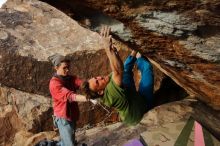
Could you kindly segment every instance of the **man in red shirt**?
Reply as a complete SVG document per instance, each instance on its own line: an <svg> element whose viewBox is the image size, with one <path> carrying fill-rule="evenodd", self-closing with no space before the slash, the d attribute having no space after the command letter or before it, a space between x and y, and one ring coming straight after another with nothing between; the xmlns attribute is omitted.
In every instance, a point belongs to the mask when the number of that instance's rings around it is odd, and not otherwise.
<svg viewBox="0 0 220 146"><path fill-rule="evenodd" d="M54 75L51 79L49 85L49 89L52 96L53 102L53 107L55 119L54 120L55 125L58 127L60 135L61 141L61 146L74 146L75 141L75 137L76 121L78 120L79 116L79 110L77 102L84 102L88 101L86 97L82 95L78 94L76 94L76 90L81 86L82 80L75 76L73 76L69 75L70 61L71 60L67 60L64 56L58 54L54 54L54 55L49 57L48 59L52 62L55 70L56 71Z"/></svg>

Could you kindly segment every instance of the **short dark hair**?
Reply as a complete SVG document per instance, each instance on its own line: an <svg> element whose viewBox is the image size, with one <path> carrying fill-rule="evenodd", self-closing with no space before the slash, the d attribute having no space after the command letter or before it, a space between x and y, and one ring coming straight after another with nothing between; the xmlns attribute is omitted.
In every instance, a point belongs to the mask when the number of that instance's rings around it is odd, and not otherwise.
<svg viewBox="0 0 220 146"><path fill-rule="evenodd" d="M100 97L100 96L97 92L93 91L89 88L89 82L86 80L85 82L84 80L80 87L82 94L85 94L88 100L89 99L95 99Z"/></svg>

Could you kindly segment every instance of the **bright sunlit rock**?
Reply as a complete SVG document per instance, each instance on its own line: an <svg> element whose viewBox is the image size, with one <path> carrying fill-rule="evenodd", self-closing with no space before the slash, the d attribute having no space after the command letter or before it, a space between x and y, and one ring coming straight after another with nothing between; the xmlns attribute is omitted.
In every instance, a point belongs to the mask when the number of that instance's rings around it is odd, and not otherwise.
<svg viewBox="0 0 220 146"><path fill-rule="evenodd" d="M1 9L2 5L8 0L0 0L0 7Z"/></svg>

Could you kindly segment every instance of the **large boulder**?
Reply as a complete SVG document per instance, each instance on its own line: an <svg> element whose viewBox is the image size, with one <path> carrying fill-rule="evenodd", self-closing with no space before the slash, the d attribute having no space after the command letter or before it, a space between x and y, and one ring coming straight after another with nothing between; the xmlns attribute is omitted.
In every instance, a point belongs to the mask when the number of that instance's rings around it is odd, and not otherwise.
<svg viewBox="0 0 220 146"><path fill-rule="evenodd" d="M135 1L120 1L116 0L106 1L89 0L79 1L59 1L62 5L57 4L62 9L69 8L66 15L60 11L55 8L36 0L31 1L27 0L8 0L0 11L0 81L2 94L0 94L1 101L0 105L2 113L0 120L4 123L1 127L7 124L9 128L4 128L4 131L0 138L1 142L10 141L14 134L21 129L24 129L35 133L46 130L52 130L52 120L50 116L52 114L51 101L49 97L48 84L53 72L51 64L47 61L47 57L55 53L59 53L68 56L72 61L71 63L72 67L71 72L83 78L86 78L100 74L102 75L110 73L110 69L107 58L103 49L100 44L100 38L97 33L84 28L69 17L67 15L71 16L82 25L95 31L99 29L102 24L110 25L113 29L114 37L126 43L134 49L138 50L147 56L153 64L163 72L170 77L190 94L201 100L214 109L220 109L219 74L220 69L219 62L219 19L218 15L219 11L219 5L218 1L205 1L195 2L194 0L186 1L170 1L162 2L155 0L146 2L141 0ZM89 125L105 121L117 121L116 114L109 114L101 107L97 106L94 108L90 103L80 105L81 113L81 117L80 125ZM215 133L219 133L218 119L212 122L212 117L207 119L206 116L201 116L208 126L216 128ZM120 52L124 59L128 52L121 50ZM125 45L115 42L122 48L126 48ZM13 119L16 119L18 126L15 125ZM103 15L100 10L109 15L110 16ZM109 16L116 18L112 20ZM212 112L212 110L207 110L207 112ZM99 10L98 12L93 9Z"/></svg>
<svg viewBox="0 0 220 146"><path fill-rule="evenodd" d="M83 131L77 133L77 137L80 143L86 142L89 145L105 146L114 145L123 145L132 139L139 139L141 134L143 136L146 131L149 135L148 137L144 137L147 143L150 145L149 140L154 142L159 139L162 143L165 138L169 142L176 141L176 139L182 130L183 126L185 125L187 121L190 117L200 123L206 129L212 133L212 138L218 142L213 145L219 145L220 131L217 121L218 121L220 114L215 111L205 104L190 97L186 98L186 99L169 103L156 107L144 115L143 119L141 121L138 125L134 126L127 126L121 123L118 123L106 126L98 126L94 128ZM214 124L210 122L204 117L208 115L208 119L211 119L217 123ZM182 128L181 128L175 124L181 122ZM170 134L174 139L167 138L165 137ZM170 127L166 129L166 125L170 125ZM157 129L157 135L153 134ZM193 141L194 136L190 136L193 138L191 140ZM212 129L209 128L212 127Z"/></svg>
<svg viewBox="0 0 220 146"><path fill-rule="evenodd" d="M13 146L31 146L35 145L41 141L45 140L49 140L56 139L56 141L58 141L57 136L58 136L56 132L52 131L42 132L35 134L25 131L22 131L22 130L17 133L16 134L14 139Z"/></svg>
<svg viewBox="0 0 220 146"><path fill-rule="evenodd" d="M184 122L185 121L186 121L193 112L192 104L197 101L189 100L188 98L187 100L179 101L162 105L157 107L145 114L142 120L139 125L133 126L127 126L121 123L118 123L107 126L98 126L92 129L90 129L83 131L77 133L77 137L80 143L86 142L89 145L105 146L114 145L121 145L125 144L128 140L136 138L139 138L141 133L149 130L156 127L163 127L164 124L173 123L180 121Z"/></svg>
<svg viewBox="0 0 220 146"><path fill-rule="evenodd" d="M7 143L12 141L15 134L16 133L21 130L25 130L30 131L34 133L47 130L52 129L53 124L52 126L51 116L52 112L51 105L51 99L45 97L41 95L33 94L17 90L13 88L4 87L0 86L0 100L1 98L0 107L1 114L0 117L0 127L2 131L0 136L1 142L6 144Z"/></svg>
<svg viewBox="0 0 220 146"><path fill-rule="evenodd" d="M84 128L76 132L76 138L79 144L85 143L88 145L106 146L111 145L122 145L128 141L129 139L138 138L142 132L150 130L156 127L163 127L164 124L179 122L185 122L193 112L193 104L197 104L197 100L188 99L183 100L174 102L162 105L157 107L145 114L142 120L139 125L133 126L127 126L120 122L114 124L106 125L99 125L91 129ZM52 131L42 132L35 134L20 130L16 135L14 141L14 146L20 145L27 146L35 144L44 139L51 140L58 140L57 134Z"/></svg>
<svg viewBox="0 0 220 146"><path fill-rule="evenodd" d="M58 53L68 56L71 60L72 70L71 68L71 73L77 75L82 78L86 78L97 75L107 75L110 71L110 67L104 51L100 44L100 38L98 34L82 27L75 21L53 7L39 1L9 1L0 9L0 96L0 107L1 115L0 120L2 132L1 133L1 143L11 142L16 132L20 130L25 130L34 133L53 129L52 118L52 103L48 88L49 80L53 74L53 69L51 63L47 60L48 56ZM89 126L102 122L114 122L118 120L117 113L113 111L109 114L106 110L99 106L94 106L90 103L82 103L80 106L80 120L77 125L81 127L85 125ZM121 50L120 52L124 59L127 54L127 50ZM116 43L120 46L124 44Z"/></svg>
<svg viewBox="0 0 220 146"><path fill-rule="evenodd" d="M0 72L1 80L1 84L28 92L40 94L44 95L48 95L48 82L52 74L52 69L51 65L48 61L47 58L55 53L59 53L63 55L78 56L73 53L80 51L85 54L93 54L102 49L99 43L100 40L97 33L88 30L83 28L63 13L48 5L38 1L29 2L18 4L11 3L8 0L8 5L6 4L6 9L1 9L0 16L1 20L0 43L1 48L0 52L1 58L1 68ZM73 73L78 74L78 70L75 69ZM86 50L86 53L81 51Z"/></svg>
<svg viewBox="0 0 220 146"><path fill-rule="evenodd" d="M213 120L213 113L218 113L220 109L220 83L219 78L220 64L219 66L220 58L220 46L219 42L220 34L220 25L219 12L220 4L218 0L206 0L202 1L186 0L181 1L175 0L162 1L158 0L151 0L147 1L141 0L136 1L118 0L101 1L95 0L86 0L80 1L74 0L61 0L56 3L50 0L44 0L60 9L86 27L95 30L104 24L109 25L113 28L115 37L146 55L154 65L173 80L190 94L210 107L212 110L205 108L204 113L199 113L194 115L198 120L211 129L215 134L219 135L219 127L217 123L219 123L219 119ZM173 89L166 88L167 91L173 91ZM121 20L124 24L119 24ZM207 116L212 114L211 118Z"/></svg>
<svg viewBox="0 0 220 146"><path fill-rule="evenodd" d="M145 1L141 0L137 1L129 1L113 0L109 1L87 0L81 1L61 0L62 6L59 8L65 10L65 5L72 8L73 13L72 18L79 21L91 28L98 27L104 23L113 27L117 26L115 33L121 40L133 46L133 49L137 49L151 59L152 63L156 65L162 71L170 77L190 94L201 100L215 109L220 109L220 94L219 90L220 84L219 77L220 65L219 67L220 57L219 43L220 29L219 9L220 5L218 0L210 1L212 0L199 1L189 0L179 1L175 0L163 1L155 0ZM123 25L117 25L119 20L125 24ZM49 3L54 4L49 0L44 0ZM113 21L109 17L118 19ZM108 15L105 18L102 12ZM83 23L86 20L91 23Z"/></svg>

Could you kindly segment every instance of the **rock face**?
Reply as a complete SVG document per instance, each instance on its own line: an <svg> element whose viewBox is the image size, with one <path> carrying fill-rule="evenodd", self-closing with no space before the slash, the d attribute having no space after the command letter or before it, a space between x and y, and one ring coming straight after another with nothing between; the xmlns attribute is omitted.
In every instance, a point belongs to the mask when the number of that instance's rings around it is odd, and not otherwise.
<svg viewBox="0 0 220 146"><path fill-rule="evenodd" d="M65 12L65 8L69 7L67 14L88 28L93 29L103 24L109 25L113 27L121 21L124 25L113 31L117 32L116 37L125 42L133 48L138 50L147 56L154 65L171 78L191 95L195 97L211 107L211 109L220 110L220 83L219 79L220 63L219 65L220 47L219 41L220 35L220 23L219 12L220 4L218 0L213 1L209 0L202 1L186 0L181 1L175 0L162 1L158 0L143 1L143 0L134 1L108 0L110 1L87 0L79 1L61 0L55 4L49 0L44 0L57 7ZM219 122L204 117L199 122L206 121L203 125L209 125L206 127L212 127L211 130L216 132L216 124ZM216 112L207 110L211 114ZM104 17L105 13L109 16ZM99 19L101 14L102 20ZM62 3L62 7L58 6ZM205 112L199 114L204 115Z"/></svg>
<svg viewBox="0 0 220 146"><path fill-rule="evenodd" d="M84 143L88 145L102 146L121 145L125 144L129 139L138 138L141 132L148 131L156 127L163 127L164 124L173 123L181 121L181 122L185 122L194 111L193 110L192 105L198 102L195 100L186 99L184 100L175 102L159 106L149 112L145 114L142 120L139 125L133 126L127 126L121 123L117 123L106 126L100 125L94 128L88 130L84 129L76 132L76 138L79 144ZM13 146L21 145L26 146L32 145L37 143L43 139L57 140L57 136L56 133L51 131L47 132L42 132L37 134L33 134L25 131L21 131L16 134Z"/></svg>
<svg viewBox="0 0 220 146"><path fill-rule="evenodd" d="M117 123L106 126L104 125L99 125L91 129L83 129L76 132L76 138L79 144L85 143L89 145L100 146L118 145L122 145L126 143L130 140L135 138L139 138L142 133L152 131L153 133L155 129L159 130L164 128L164 125L170 124L171 126L176 123L181 122L185 123L189 117L195 115L195 120L205 125L202 126L205 128L211 124L206 120L205 116L209 113L208 117L213 120L217 120L219 118L219 114L203 103L189 97L186 99L165 104L157 107L145 114L143 118L139 124L135 126L127 126L119 122ZM14 142L14 146L21 145L27 146L38 143L41 139L57 140L57 136L56 133L51 131L47 132L43 132L36 134L29 133L24 131L21 131L16 134ZM214 130L219 134L219 129L217 125ZM155 138L148 137L147 139L151 140ZM172 128L172 135L177 133L175 133ZM213 135L219 138L219 135L215 135L216 133ZM200 118L197 117L202 116L202 122ZM214 145L218 146L219 142ZM175 132L180 133L178 130ZM163 138L159 140L163 141ZM171 141L168 138L167 141Z"/></svg>
<svg viewBox="0 0 220 146"><path fill-rule="evenodd" d="M0 143L6 144L11 142L16 132L20 130L25 130L34 133L53 129L52 120L52 106L51 99L49 96L48 86L49 80L53 74L52 65L47 61L47 57L55 53L59 53L67 56L72 60L71 64L72 68L71 72L83 78L99 75L107 75L110 71L110 66L108 66L107 58L103 49L101 48L99 35L95 32L90 31L82 27L75 21L70 18L63 13L44 3L37 1L8 1L1 10L0 8L0 86L0 109L1 113L0 120L0 126L2 131L0 137ZM78 123L78 127L85 125L89 127L100 122L113 122L118 120L117 115L113 110L110 116L102 107L98 106L93 107L90 103L80 104L81 119ZM127 51L120 50L123 57L127 56Z"/></svg>
<svg viewBox="0 0 220 146"><path fill-rule="evenodd" d="M122 35L118 35L120 39L125 41L128 44L132 45L133 49L138 49L153 61L151 62L156 65L161 70L170 77L190 94L195 96L213 108L220 109L220 86L219 75L220 67L219 63L220 49L219 39L220 33L220 27L219 10L220 4L218 0L213 1L209 0L203 1L180 1L176 0L162 1L157 0L145 1L125 1L113 0L107 1L87 0L74 2L77 7L76 9L73 5L73 1L62 0L61 2L72 6L73 18L79 21L87 20L91 23L87 27L95 25L99 26L102 24L114 25L110 19L106 19L110 16L124 23L125 29L124 34L129 32L129 37L121 38ZM97 14L95 10L101 11L108 15L103 21L97 21L101 24L93 23L93 19Z"/></svg>
<svg viewBox="0 0 220 146"><path fill-rule="evenodd" d="M1 83L7 86L33 93L48 95L48 84L49 78L52 74L51 66L47 59L47 57L55 53L66 55L72 54L80 50L80 51L87 50L87 54L101 49L99 43L99 39L97 33L93 33L79 26L76 22L72 20L64 14L58 11L54 8L36 1L37 2L33 2L16 5L11 6L9 1L7 6L10 12L1 9L0 15L1 25L1 37L0 41L1 49L1 68L0 72L1 78ZM24 69L17 69L22 67ZM13 57L13 64L12 60Z"/></svg>
<svg viewBox="0 0 220 146"><path fill-rule="evenodd" d="M47 57L55 53L59 53L68 56L71 61L71 72L83 78L99 75L107 75L110 71L110 67L108 64L108 60L103 49L101 48L99 35L96 33L82 27L75 21L56 9L44 3L37 1L11 1L9 0L0 11L0 91L0 109L2 113L1 118L3 131L0 138L2 143L10 143L17 131L24 130L34 133L51 130L53 129L51 114L53 113L51 100L48 89L48 84L53 72L51 64L47 61ZM107 111L100 106L94 106L89 103L83 103L78 105L80 106L80 121L78 121L78 127L86 126L88 128L96 124L105 123L109 123L118 121L118 114L113 110ZM120 48L124 48L119 52L123 60L128 54L127 47L118 41L113 42ZM115 34L121 34L124 30L124 25L118 21L113 21L115 24ZM126 36L130 39L126 32L121 38ZM98 30L98 26L94 26L94 30ZM17 120L15 125L13 119Z"/></svg>
<svg viewBox="0 0 220 146"><path fill-rule="evenodd" d="M176 133L181 133L178 129L175 134L174 129L165 129L164 125L170 124L172 126L176 123L181 122L185 123L190 116L195 120L202 124L204 128L212 132L214 137L218 138L218 142L213 145L219 146L220 140L219 142L220 135L219 135L220 131L219 127L217 123L212 128L213 124L206 118L208 114L208 119L212 119L213 121L218 121L220 114L215 111L203 103L194 99L186 98L186 99L165 104L157 107L145 114L143 118L139 124L135 126L127 126L120 123L113 124L108 126L99 126L95 128L84 131L78 132L77 135L79 142L85 142L89 145L101 146L118 145L123 145L128 142L128 140L139 138L144 132L153 133L157 130L163 129L160 131L162 136L158 137L159 135L152 137L148 137L144 140L148 140L159 139L162 143L165 137L166 140L166 134L172 131L170 135L177 137ZM167 139L167 141L172 143L172 139ZM193 143L193 135L191 141ZM211 125L212 129L209 129ZM165 135L163 135L164 131ZM174 141L177 139L173 139ZM146 143L150 145L150 143ZM150 141L145 141L148 142Z"/></svg>
<svg viewBox="0 0 220 146"><path fill-rule="evenodd" d="M57 133L53 131L43 132L41 132L37 134L30 133L25 131L18 131L20 132L16 133L15 139L13 145L14 146L31 146L36 145L39 141L47 139L52 139L56 137L57 137Z"/></svg>
<svg viewBox="0 0 220 146"><path fill-rule="evenodd" d="M163 35L170 35L176 37L182 37L185 35L189 35L197 29L197 24L195 23L193 23L188 19L184 17L182 17L175 12L169 12L171 13L166 12L154 11L149 11L138 15L135 19L139 26L151 31L156 32Z"/></svg>
<svg viewBox="0 0 220 146"><path fill-rule="evenodd" d="M22 1L18 0L8 0L0 11L0 104L0 128L3 132L0 135L0 144L4 145L11 142L16 132L24 130L34 133L48 130L52 130L52 120L50 116L52 114L51 101L49 97L48 84L53 72L51 64L47 61L47 57L55 53L59 53L67 56L72 60L71 65L72 67L71 72L83 78L87 78L92 76L108 74L110 70L106 56L100 44L100 39L97 33L89 30L97 31L103 23L112 27L115 38L125 43L133 49L138 50L148 57L153 64L172 79L190 94L201 100L211 107L211 109L206 111L204 107L201 114L196 110L201 117L203 124L210 128L212 132L219 136L219 116L213 120L213 115L207 118L205 115L213 112L212 108L216 109L220 109L220 76L218 73L220 70L220 49L219 39L220 31L219 11L220 5L218 1L199 1L189 0L178 1L174 0L164 1L154 0L145 2L141 0L135 1L121 1L116 0L104 1L91 0L75 1L55 1L68 6L70 8L64 11L67 15L46 4L36 0L31 1L27 0ZM98 106L94 107L87 103L85 104L80 104L81 116L82 117L78 124L87 126L104 121L110 122L117 121L117 114L113 112L106 120L105 118L108 113L102 108ZM157 108L160 116L155 113L147 123L152 120L156 123L172 120L166 116L172 106L163 112L163 109ZM187 118L187 108L178 107L178 103L175 103L176 109L184 114L176 118ZM118 134L112 133L115 140L120 132L124 133L127 130L119 126L121 129ZM124 59L128 52L120 49L120 53ZM70 16L89 29L86 29L66 15ZM121 48L127 48L126 46L117 42L113 42ZM129 128L127 134L128 138L134 136ZM32 134L23 134L28 138ZM186 93L181 91L183 98ZM101 11L109 15L107 16L100 12ZM94 141L90 143L97 143L100 141ZM103 135L109 136L108 132ZM29 141L34 141L34 137ZM141 128L144 130L147 126ZM136 133L140 132L140 128ZM60 5L61 10L63 5Z"/></svg>
<svg viewBox="0 0 220 146"><path fill-rule="evenodd" d="M34 133L38 132L52 129L53 124L52 126L51 116L52 112L51 105L51 99L47 98L43 96L20 91L13 88L3 87L1 85L0 90L0 100L1 98L0 109L1 113L0 118L0 129L1 127L0 144L1 144L5 145L12 142L13 138L17 132L21 130L25 130L30 131Z"/></svg>
<svg viewBox="0 0 220 146"><path fill-rule="evenodd" d="M157 107L146 114L145 113L144 117L141 122L137 126L129 127L121 123L117 123L109 126L103 127L101 126L85 131L78 132L77 135L79 142L85 142L89 145L106 146L117 145L121 145L125 144L128 140L136 138L139 138L140 134L141 133L147 130L149 130L155 127L161 127L165 124L169 123L173 123L179 121L186 121L189 117L192 112L193 112L193 108L190 106L197 101L183 100L185 101L180 101L167 104Z"/></svg>
<svg viewBox="0 0 220 146"><path fill-rule="evenodd" d="M45 97L40 95L34 94L30 94L17 90L13 88L2 87L0 88L1 92L0 97L4 103L1 104L1 108L3 113L5 113L10 112L6 109L13 109L14 113L18 113L18 123L21 122L26 128L27 129L34 132L40 131L39 127L46 128L50 129L50 127L52 127L47 125L43 126L45 124L49 117L46 115L51 114L52 114L51 105L51 99Z"/></svg>

